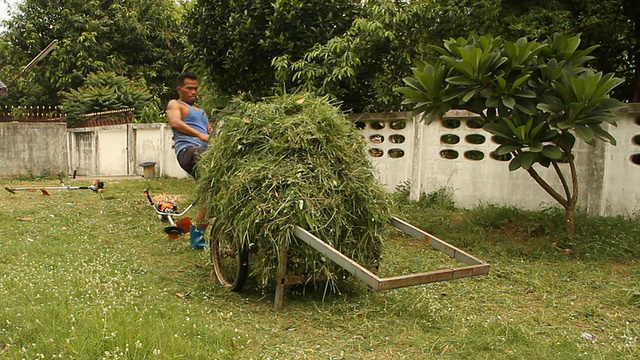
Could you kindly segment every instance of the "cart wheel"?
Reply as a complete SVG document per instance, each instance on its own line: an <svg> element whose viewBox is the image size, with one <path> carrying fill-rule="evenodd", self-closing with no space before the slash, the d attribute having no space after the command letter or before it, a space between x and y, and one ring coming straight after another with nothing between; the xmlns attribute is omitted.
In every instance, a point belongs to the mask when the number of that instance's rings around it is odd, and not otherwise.
<svg viewBox="0 0 640 360"><path fill-rule="evenodd" d="M229 236L221 233L216 227L215 219L213 219L208 229L208 235L210 246L210 251L213 267L217 278L220 283L232 291L240 291L244 285L248 277L249 257L248 251L246 246L237 247L232 245Z"/></svg>

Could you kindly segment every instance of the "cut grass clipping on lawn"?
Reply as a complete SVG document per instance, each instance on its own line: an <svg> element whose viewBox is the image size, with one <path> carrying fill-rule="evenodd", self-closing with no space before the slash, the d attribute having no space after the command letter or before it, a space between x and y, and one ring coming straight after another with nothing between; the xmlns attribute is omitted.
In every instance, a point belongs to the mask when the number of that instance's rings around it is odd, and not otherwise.
<svg viewBox="0 0 640 360"><path fill-rule="evenodd" d="M557 250L550 244L564 238L564 210L556 208L533 211L491 204L465 209L452 206L452 193L440 190L426 195L418 202L408 200L406 194L392 194L387 203L392 213L491 264L491 271L485 276L415 286L389 291L365 291L328 296L321 302L318 292L287 291L284 311L273 311L273 296L249 289L240 295L219 285L212 274L209 251L192 251L187 235L171 241L142 192L146 188L153 194L179 195L178 208L184 208L195 196L192 179L132 177L128 179L106 179L106 192L54 191L49 197L36 192L0 192L0 360L42 359L151 359L155 360L202 359L354 360L479 359L640 360L640 218L636 215L603 217L577 213L577 247L572 254ZM429 255L426 242L407 238L387 224L379 274L386 276L440 268L440 260ZM57 178L39 179L1 179L3 187L57 186Z"/></svg>
<svg viewBox="0 0 640 360"><path fill-rule="evenodd" d="M340 110L325 99L309 94L275 96L258 103L237 101L234 105L234 112L224 118L218 133L210 141L209 148L199 160L197 194L211 217L215 216L221 236L228 236L233 244L254 244L258 252L250 258L250 275L263 288L271 288L274 283L280 246L289 246L288 273L305 278L307 283L320 287L330 286L333 291L351 290L346 272L292 235L293 228L297 225L303 227L347 256L374 272L379 263L383 229L389 218L384 191L375 177L373 167L366 156L364 140Z"/></svg>

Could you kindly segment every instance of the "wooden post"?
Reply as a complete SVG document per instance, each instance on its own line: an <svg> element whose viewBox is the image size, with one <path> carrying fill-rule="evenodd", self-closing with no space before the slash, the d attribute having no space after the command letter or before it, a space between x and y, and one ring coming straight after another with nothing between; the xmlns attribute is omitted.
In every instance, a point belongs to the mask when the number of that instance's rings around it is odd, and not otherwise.
<svg viewBox="0 0 640 360"><path fill-rule="evenodd" d="M293 231L294 235L365 283L374 290L389 290L398 288L473 276L484 275L489 272L489 264L433 236L398 218L391 217L391 225L419 240L423 240L433 248L469 266L419 273L388 278L380 278L373 273L301 227L295 226Z"/></svg>
<svg viewBox="0 0 640 360"><path fill-rule="evenodd" d="M284 292L286 284L286 277L288 258L288 248L285 246L280 247L278 263L276 278L276 285L274 305L274 310L281 310L283 306L284 296Z"/></svg>

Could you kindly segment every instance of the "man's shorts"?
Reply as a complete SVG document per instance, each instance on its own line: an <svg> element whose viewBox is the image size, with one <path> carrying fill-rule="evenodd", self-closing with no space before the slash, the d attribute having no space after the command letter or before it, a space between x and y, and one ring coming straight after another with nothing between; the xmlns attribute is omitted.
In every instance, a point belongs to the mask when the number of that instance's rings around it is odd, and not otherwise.
<svg viewBox="0 0 640 360"><path fill-rule="evenodd" d="M177 155L177 160L182 169L189 173L192 177L196 178L195 171L195 165L199 157L199 155L207 149L207 147L201 146L188 146L180 151Z"/></svg>

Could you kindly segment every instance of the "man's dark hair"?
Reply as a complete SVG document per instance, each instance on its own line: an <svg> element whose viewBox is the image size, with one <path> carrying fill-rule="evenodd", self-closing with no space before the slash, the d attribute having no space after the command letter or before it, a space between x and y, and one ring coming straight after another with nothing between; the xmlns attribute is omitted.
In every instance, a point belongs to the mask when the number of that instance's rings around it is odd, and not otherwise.
<svg viewBox="0 0 640 360"><path fill-rule="evenodd" d="M188 72L184 72L180 74L179 74L177 78L177 86L182 86L184 82L184 79L198 80L197 74L196 76L195 74Z"/></svg>

